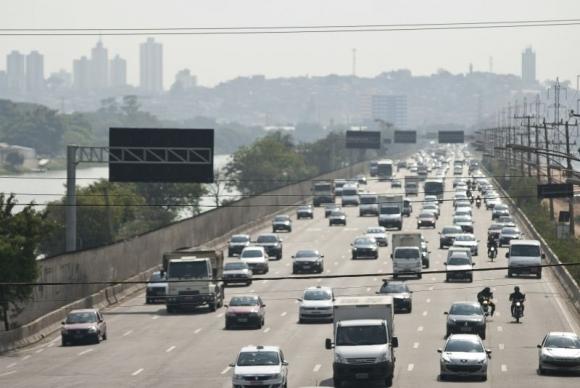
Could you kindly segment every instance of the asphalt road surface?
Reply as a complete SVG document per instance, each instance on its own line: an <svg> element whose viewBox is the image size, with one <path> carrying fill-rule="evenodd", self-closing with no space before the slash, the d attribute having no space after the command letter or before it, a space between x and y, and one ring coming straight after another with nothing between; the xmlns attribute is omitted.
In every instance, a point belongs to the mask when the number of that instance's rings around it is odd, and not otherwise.
<svg viewBox="0 0 580 388"><path fill-rule="evenodd" d="M291 255L299 249L314 248L325 254L325 274L380 273L371 277L338 279L255 281L250 287L231 287L226 290L227 299L235 294L255 293L261 296L267 305L266 324L261 330L248 329L224 330L224 308L212 313L204 309L191 313L167 315L163 305L145 305L143 292L104 312L108 325L108 340L96 345L60 346L60 333L35 346L0 356L0 387L24 388L35 387L231 387L232 369L228 367L242 346L250 344L279 345L289 361L289 387L332 386L332 352L324 348L324 339L332 336L330 323L298 324L297 301L305 287L319 284L333 287L336 295L372 295L381 286L383 274L391 271L390 247L380 248L379 260L351 260L349 243L369 226L377 225L377 217L359 217L357 207L347 208L347 227L337 226L329 227L322 208L316 208L314 220L294 220L294 232L284 234L284 257L279 261L271 261L269 276L291 276ZM550 270L546 270L542 279L522 278L508 279L506 271L475 272L473 283L445 283L443 274L425 274L422 280L408 280L413 293L413 313L396 315L395 324L400 346L396 351L395 387L465 386L470 385L502 387L579 387L580 377L537 375L538 356L536 346L548 331L579 331L579 317L568 304L560 287ZM438 382L439 354L435 351L444 344L445 318L444 313L454 301L475 300L475 294L485 286L493 287L497 307L496 315L488 320L486 346L493 351L486 382ZM480 255L475 257L476 269L505 265L505 248L501 248L497 260L492 264L486 256L486 236L492 212L474 207L475 232L480 241ZM445 202L436 229L422 229L431 250L431 270L442 270L446 250L439 249L438 230L451 223L452 202ZM508 296L516 284L527 294L526 315L519 325L510 318ZM403 189L391 189L389 183L370 181L367 189L378 193L399 192ZM405 219L403 231L417 231L415 217L420 207L418 202L410 219ZM453 190L451 177L445 190ZM401 177L408 173L404 170L399 173Z"/></svg>

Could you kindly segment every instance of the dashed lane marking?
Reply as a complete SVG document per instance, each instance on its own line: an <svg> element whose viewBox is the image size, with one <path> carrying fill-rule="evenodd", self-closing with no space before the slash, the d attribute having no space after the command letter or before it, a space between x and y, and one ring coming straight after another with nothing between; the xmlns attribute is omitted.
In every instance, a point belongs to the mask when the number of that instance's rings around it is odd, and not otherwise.
<svg viewBox="0 0 580 388"><path fill-rule="evenodd" d="M281 317L283 317L287 315L287 312L282 312L281 315Z"/></svg>
<svg viewBox="0 0 580 388"><path fill-rule="evenodd" d="M200 333L202 329L200 328L199 328L195 330L194 333L195 334L196 334Z"/></svg>
<svg viewBox="0 0 580 388"><path fill-rule="evenodd" d="M270 327L266 327L268 328L264 329L264 331L262 332L267 333L270 331Z"/></svg>
<svg viewBox="0 0 580 388"><path fill-rule="evenodd" d="M290 265L290 263L286 263L286 265L284 266L289 267Z"/></svg>
<svg viewBox="0 0 580 388"><path fill-rule="evenodd" d="M498 332L502 332L503 331L503 327L502 326L498 326L497 329Z"/></svg>
<svg viewBox="0 0 580 388"><path fill-rule="evenodd" d="M336 261L335 260L334 265L338 266L336 265L339 265L339 262Z"/></svg>
<svg viewBox="0 0 580 388"><path fill-rule="evenodd" d="M134 330L129 330L122 335L122 336L126 336L130 335L133 331Z"/></svg>
<svg viewBox="0 0 580 388"><path fill-rule="evenodd" d="M322 280L323 279L318 279L317 281L319 284Z"/></svg>
<svg viewBox="0 0 580 388"><path fill-rule="evenodd" d="M313 369L313 372L318 372L321 368L321 364L316 364Z"/></svg>
<svg viewBox="0 0 580 388"><path fill-rule="evenodd" d="M18 371L15 370L13 370L8 372L2 373L1 372L0 377L4 377L15 373Z"/></svg>
<svg viewBox="0 0 580 388"><path fill-rule="evenodd" d="M224 313L221 313L217 315L218 318L222 318L224 315Z"/></svg>
<svg viewBox="0 0 580 388"><path fill-rule="evenodd" d="M417 349L419 346L419 342L414 342L413 347L415 349Z"/></svg>
<svg viewBox="0 0 580 388"><path fill-rule="evenodd" d="M331 273L331 270L327 270L326 273L329 274Z"/></svg>
<svg viewBox="0 0 580 388"><path fill-rule="evenodd" d="M219 373L222 375L223 375L227 373L231 368L232 367L228 366Z"/></svg>
<svg viewBox="0 0 580 388"><path fill-rule="evenodd" d="M417 331L422 332L424 328L422 327L424 326L419 326L417 329Z"/></svg>
<svg viewBox="0 0 580 388"><path fill-rule="evenodd" d="M36 355L37 354L42 352L46 349L42 348L35 351Z"/></svg>
<svg viewBox="0 0 580 388"><path fill-rule="evenodd" d="M500 343L498 346L499 350L504 350L505 347L503 346L505 345Z"/></svg>
<svg viewBox="0 0 580 388"><path fill-rule="evenodd" d="M27 355L23 357L21 361L25 361L30 358L31 358L31 355Z"/></svg>
<svg viewBox="0 0 580 388"><path fill-rule="evenodd" d="M503 372L507 372L507 365L503 364L501 366L501 371Z"/></svg>
<svg viewBox="0 0 580 388"><path fill-rule="evenodd" d="M429 299L428 297L426 300L426 303L430 303L431 301L430 297Z"/></svg>
<svg viewBox="0 0 580 388"><path fill-rule="evenodd" d="M494 315L498 317L502 315L501 314L500 312L495 312Z"/></svg>
<svg viewBox="0 0 580 388"><path fill-rule="evenodd" d="M366 292L370 292L371 290L371 288L368 288L367 287Z"/></svg>
<svg viewBox="0 0 580 388"><path fill-rule="evenodd" d="M414 368L414 364L410 363L412 364L409 364L407 369L410 373L411 370L412 372Z"/></svg>
<svg viewBox="0 0 580 388"><path fill-rule="evenodd" d="M430 286L429 289L430 290L432 291L434 288L434 286Z"/></svg>
<svg viewBox="0 0 580 388"><path fill-rule="evenodd" d="M422 316L427 316L428 315L428 311L423 311L422 314Z"/></svg>
<svg viewBox="0 0 580 388"><path fill-rule="evenodd" d="M130 375L135 376L136 376L143 372L144 370L145 369L141 368L135 371Z"/></svg>
<svg viewBox="0 0 580 388"><path fill-rule="evenodd" d="M172 346L166 349L166 353L168 353L172 351L176 348L176 346Z"/></svg>
<svg viewBox="0 0 580 388"><path fill-rule="evenodd" d="M378 278L374 277L376 278L373 278L373 281L376 282L378 281Z"/></svg>
<svg viewBox="0 0 580 388"><path fill-rule="evenodd" d="M85 350L77 354L80 356L87 354L93 351L95 349L89 349Z"/></svg>
<svg viewBox="0 0 580 388"><path fill-rule="evenodd" d="M160 317L156 315L152 317L152 320L155 320L159 318Z"/></svg>
<svg viewBox="0 0 580 388"><path fill-rule="evenodd" d="M431 279L432 281L436 281L436 277L432 277Z"/></svg>
<svg viewBox="0 0 580 388"><path fill-rule="evenodd" d="M17 363L12 363L8 365L7 364L6 369L9 369L17 365Z"/></svg>
<svg viewBox="0 0 580 388"><path fill-rule="evenodd" d="M275 275L279 275L280 273L280 271L277 271L276 270Z"/></svg>

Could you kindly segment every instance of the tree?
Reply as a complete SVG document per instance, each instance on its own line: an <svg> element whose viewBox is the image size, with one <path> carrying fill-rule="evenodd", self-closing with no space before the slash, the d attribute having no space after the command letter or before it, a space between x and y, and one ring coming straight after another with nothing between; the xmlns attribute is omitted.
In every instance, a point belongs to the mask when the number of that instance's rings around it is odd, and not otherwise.
<svg viewBox="0 0 580 388"><path fill-rule="evenodd" d="M207 185L207 192L213 197L214 201L216 207L218 207L224 203L228 199L223 199L222 196L226 190L226 183L223 179L224 175L222 171L217 168L214 172L214 183Z"/></svg>
<svg viewBox="0 0 580 388"><path fill-rule="evenodd" d="M13 213L16 202L13 195L6 197L0 193L0 283L7 283L11 282L24 283L35 282L38 276L36 256L41 237L47 230L47 225L43 214L34 210L33 205L27 205L21 212ZM18 313L20 304L29 298L33 290L33 286L14 286L0 285L0 316L4 324L4 330L10 330L10 311Z"/></svg>

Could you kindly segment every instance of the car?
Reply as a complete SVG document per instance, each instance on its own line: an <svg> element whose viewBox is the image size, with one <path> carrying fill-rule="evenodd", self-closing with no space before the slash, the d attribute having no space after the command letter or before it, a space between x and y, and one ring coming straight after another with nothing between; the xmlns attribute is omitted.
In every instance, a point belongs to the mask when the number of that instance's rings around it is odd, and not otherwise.
<svg viewBox="0 0 580 388"><path fill-rule="evenodd" d="M332 211L329 217L329 226L337 225L341 225L346 226L347 221L346 218L346 214L341 210L335 210L333 211Z"/></svg>
<svg viewBox="0 0 580 388"><path fill-rule="evenodd" d="M429 251L427 243L429 242L425 240L425 239L423 235L421 235L421 247L422 265L423 267L428 269L430 266L430 255L431 251Z"/></svg>
<svg viewBox="0 0 580 388"><path fill-rule="evenodd" d="M378 216L379 212L378 205L378 196L374 193L362 193L360 196L359 212L359 216L363 216L369 214L374 216Z"/></svg>
<svg viewBox="0 0 580 388"><path fill-rule="evenodd" d="M460 208L467 207L471 208L471 204L470 200L466 199L459 199L455 201L454 206L455 209Z"/></svg>
<svg viewBox="0 0 580 388"><path fill-rule="evenodd" d="M350 205L355 206L359 206L360 202L360 199L358 185L357 183L351 183L349 182L342 187L342 191L341 202L342 206L345 207Z"/></svg>
<svg viewBox="0 0 580 388"><path fill-rule="evenodd" d="M453 216L467 216L472 217L472 211L471 207L467 207L463 206L461 207L456 207L454 211Z"/></svg>
<svg viewBox="0 0 580 388"><path fill-rule="evenodd" d="M293 261L292 268L292 273L294 274L300 272L311 272L322 273L324 270L324 264L323 260L324 256L320 254L320 252L316 250L299 250L296 254L292 256Z"/></svg>
<svg viewBox="0 0 580 388"><path fill-rule="evenodd" d="M383 283L379 290L375 294L382 295L387 295L393 297L394 311L396 313L403 311L410 313L412 312L412 292L409 288L406 282L400 281L383 280Z"/></svg>
<svg viewBox="0 0 580 388"><path fill-rule="evenodd" d="M425 204L429 203L433 203L437 205L439 202L439 200L437 196L435 195L425 195L423 203L424 202Z"/></svg>
<svg viewBox="0 0 580 388"><path fill-rule="evenodd" d="M251 285L253 276L252 271L247 263L242 261L236 261L234 262L228 262L224 264L223 275L223 281L226 286L230 284L237 283L243 283L247 285Z"/></svg>
<svg viewBox="0 0 580 388"><path fill-rule="evenodd" d="M465 183L465 179L463 178L454 178L453 183L453 188L455 188L462 183Z"/></svg>
<svg viewBox="0 0 580 388"><path fill-rule="evenodd" d="M165 297L167 293L167 289L168 285L166 281L166 275L164 271L156 271L152 273L152 274L146 287L146 304L150 304L156 302L165 302Z"/></svg>
<svg viewBox="0 0 580 388"><path fill-rule="evenodd" d="M500 204L495 205L492 211L492 220L495 220L502 216L509 216L510 214L508 205L500 203Z"/></svg>
<svg viewBox="0 0 580 388"><path fill-rule="evenodd" d="M368 227L366 231L366 236L374 238L376 241L378 246L383 247L389 246L388 245L388 240L385 228L380 226L374 226L372 227Z"/></svg>
<svg viewBox="0 0 580 388"><path fill-rule="evenodd" d="M496 239L499 238L499 235L501 231L505 226L503 224L499 223L492 223L488 228L488 237L491 236Z"/></svg>
<svg viewBox="0 0 580 388"><path fill-rule="evenodd" d="M453 219L453 224L456 225L460 226L465 233L473 233L474 231L474 227L473 225L474 223L472 218L468 216L454 216Z"/></svg>
<svg viewBox="0 0 580 388"><path fill-rule="evenodd" d="M325 218L328 218L332 212L333 211L337 210L341 210L341 209L338 205L331 203L329 204L325 204Z"/></svg>
<svg viewBox="0 0 580 388"><path fill-rule="evenodd" d="M292 222L289 215L277 215L272 222L272 229L273 233L275 233L280 230L290 232L292 231Z"/></svg>
<svg viewBox="0 0 580 388"><path fill-rule="evenodd" d="M498 241L498 245L501 247L505 245L509 245L510 241L514 240L518 240L521 239L522 235L520 231L517 227L503 227L500 232L499 234Z"/></svg>
<svg viewBox="0 0 580 388"><path fill-rule="evenodd" d="M487 380L488 361L492 351L485 348L481 338L476 335L470 334L455 334L446 339L444 348L437 350L440 354L440 379L444 380L450 377L471 377L478 378L484 381Z"/></svg>
<svg viewBox="0 0 580 388"><path fill-rule="evenodd" d="M365 176L366 175L361 174L357 174L354 179L357 180L358 183L362 185L366 185L367 184L367 180Z"/></svg>
<svg viewBox="0 0 580 388"><path fill-rule="evenodd" d="M319 321L323 320L333 322L334 312L333 306L334 304L334 294L332 288L320 286L315 287L310 287L304 290L303 297L298 299L299 303L299 323L303 323L307 321Z"/></svg>
<svg viewBox="0 0 580 388"><path fill-rule="evenodd" d="M486 339L486 316L481 306L478 302L456 302L451 305L450 311L443 313L447 315L446 330L446 338L455 333L463 333L478 334L482 339Z"/></svg>
<svg viewBox="0 0 580 388"><path fill-rule="evenodd" d="M472 260L470 255L465 252L454 252L448 256L446 263L444 264L446 268L446 281L448 282L454 279L466 280L469 282L473 282L473 268L474 264Z"/></svg>
<svg viewBox="0 0 580 388"><path fill-rule="evenodd" d="M400 188L402 187L402 183L400 179L392 179L391 182L391 188Z"/></svg>
<svg viewBox="0 0 580 388"><path fill-rule="evenodd" d="M228 246L228 256L230 257L241 254L243 249L251 244L251 240L249 235L245 234L236 234L231 237Z"/></svg>
<svg viewBox="0 0 580 388"><path fill-rule="evenodd" d="M314 215L313 208L311 205L304 205L297 208L297 219L299 220L305 218L313 219Z"/></svg>
<svg viewBox="0 0 580 388"><path fill-rule="evenodd" d="M498 223L500 223L506 225L506 226L511 225L515 226L515 221L513 217L514 216L509 215L507 216L502 216L498 217L497 222Z"/></svg>
<svg viewBox="0 0 580 388"><path fill-rule="evenodd" d="M89 342L99 343L103 340L107 340L107 326L102 313L97 309L91 308L89 309L79 309L70 311L62 323L61 332L61 336L62 346L66 346L78 342L91 341Z"/></svg>
<svg viewBox="0 0 580 388"><path fill-rule="evenodd" d="M493 209L497 204L501 204L501 201L497 198L493 197L495 198L491 198L485 201L487 211L488 210Z"/></svg>
<svg viewBox="0 0 580 388"><path fill-rule="evenodd" d="M469 201L469 199L465 191L460 191L462 192L456 192L453 197L453 202L455 208L457 201L461 200L465 200Z"/></svg>
<svg viewBox="0 0 580 388"><path fill-rule="evenodd" d="M226 307L225 318L225 329L228 330L235 326L250 326L258 329L264 326L265 320L265 305L260 296L254 295L236 295L231 298L229 303L223 306Z"/></svg>
<svg viewBox="0 0 580 388"><path fill-rule="evenodd" d="M433 228L437 227L436 226L436 218L435 214L431 211L422 211L417 217L417 227L418 229L424 226L430 226Z"/></svg>
<svg viewBox="0 0 580 388"><path fill-rule="evenodd" d="M277 346L255 346L251 345L242 348L235 362L229 365L233 370L232 384L234 388L240 388L260 386L265 387L280 387L287 388L288 384L288 363L285 359L282 350Z"/></svg>
<svg viewBox="0 0 580 388"><path fill-rule="evenodd" d="M374 259L378 259L378 255L379 256L377 243L375 239L371 237L365 236L361 236L356 238L352 244L351 243L352 249L352 259L354 260L362 258Z"/></svg>
<svg viewBox="0 0 580 388"><path fill-rule="evenodd" d="M466 233L456 236L453 243L453 247L461 247L470 249L472 256L478 256L478 246L479 240L477 240L473 234Z"/></svg>
<svg viewBox="0 0 580 388"><path fill-rule="evenodd" d="M438 219L440 214L440 209L437 203L431 202L429 203L425 203L422 207L421 212L425 211L429 211L433 212L436 218Z"/></svg>
<svg viewBox="0 0 580 388"><path fill-rule="evenodd" d="M283 253L283 247L282 243L283 241L280 237L273 233L268 233L266 234L262 234L257 237L256 241L256 245L264 247L266 254L270 257L274 257L278 260L282 259Z"/></svg>
<svg viewBox="0 0 580 388"><path fill-rule="evenodd" d="M549 332L543 339L541 344L537 345L538 349L539 362L538 371L539 374L545 374L548 372L571 372L580 373L580 337L576 334L572 332Z"/></svg>
<svg viewBox="0 0 580 388"><path fill-rule="evenodd" d="M461 227L457 225L453 225L451 226L446 226L439 232L440 236L440 249L453 245L454 238L458 235L465 233Z"/></svg>
<svg viewBox="0 0 580 388"><path fill-rule="evenodd" d="M240 260L248 265L249 269L255 274L259 273L264 274L269 271L269 267L268 258L264 247L258 246L245 247L240 256Z"/></svg>
<svg viewBox="0 0 580 388"><path fill-rule="evenodd" d="M335 179L334 182L334 191L336 196L342 196L342 193L343 187L346 183L346 180L344 179Z"/></svg>

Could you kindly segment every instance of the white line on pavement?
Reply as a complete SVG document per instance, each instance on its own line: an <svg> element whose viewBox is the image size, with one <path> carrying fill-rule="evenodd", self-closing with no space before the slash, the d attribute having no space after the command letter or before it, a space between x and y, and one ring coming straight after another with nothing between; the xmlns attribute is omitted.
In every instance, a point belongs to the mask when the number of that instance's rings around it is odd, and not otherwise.
<svg viewBox="0 0 580 388"><path fill-rule="evenodd" d="M200 331L201 333L201 330L203 329L199 328L195 330L194 333L194 334L198 334Z"/></svg>
<svg viewBox="0 0 580 388"><path fill-rule="evenodd" d="M426 303L430 303L431 301L430 297L429 299L428 297L426 300Z"/></svg>
<svg viewBox="0 0 580 388"><path fill-rule="evenodd" d="M409 372L413 370L414 368L414 364L410 363L412 364L409 364L407 369Z"/></svg>
<svg viewBox="0 0 580 388"><path fill-rule="evenodd" d="M326 273L329 274L331 273L331 270L327 270Z"/></svg>
<svg viewBox="0 0 580 388"><path fill-rule="evenodd" d="M501 342L498 346L499 350L504 350L504 344L501 344Z"/></svg>
<svg viewBox="0 0 580 388"><path fill-rule="evenodd" d="M317 281L319 284L322 280L323 279L318 279Z"/></svg>
<svg viewBox="0 0 580 388"><path fill-rule="evenodd" d="M318 372L321 368L321 364L316 364L313 369L313 372Z"/></svg>
<svg viewBox="0 0 580 388"><path fill-rule="evenodd" d="M419 346L419 342L414 342L413 347L415 349L417 349Z"/></svg>
<svg viewBox="0 0 580 388"><path fill-rule="evenodd" d="M373 281L376 282L378 281L378 278L374 277L376 278L373 278Z"/></svg>
<svg viewBox="0 0 580 388"><path fill-rule="evenodd" d="M143 372L143 370L145 369L141 368L135 371L130 375L135 376L136 376Z"/></svg>
<svg viewBox="0 0 580 388"><path fill-rule="evenodd" d="M433 290L434 288L434 286L432 286L428 288L430 289L428 290Z"/></svg>
<svg viewBox="0 0 580 388"><path fill-rule="evenodd" d="M37 354L42 352L46 349L43 348L41 349L39 349L34 352L37 353Z"/></svg>
<svg viewBox="0 0 580 388"><path fill-rule="evenodd" d="M17 365L17 363L12 363L8 365L7 364L6 368L9 369Z"/></svg>
<svg viewBox="0 0 580 388"><path fill-rule="evenodd" d="M133 331L134 330L129 330L122 335L122 336L126 336L130 335Z"/></svg>
<svg viewBox="0 0 580 388"><path fill-rule="evenodd" d="M423 311L422 314L422 316L427 316L428 315L428 311Z"/></svg>
<svg viewBox="0 0 580 388"><path fill-rule="evenodd" d="M282 312L281 315L281 317L283 317L287 315L287 312Z"/></svg>
<svg viewBox="0 0 580 388"><path fill-rule="evenodd" d="M79 355L80 356L81 356L85 354L87 354L93 351L95 349L88 349L83 351L77 354Z"/></svg>
<svg viewBox="0 0 580 388"><path fill-rule="evenodd" d="M368 288L367 287L366 292L370 292L371 290L371 288Z"/></svg>
<svg viewBox="0 0 580 388"><path fill-rule="evenodd" d="M501 314L500 312L495 312L494 315L498 317L502 315Z"/></svg>
<svg viewBox="0 0 580 388"><path fill-rule="evenodd" d="M227 367L219 373L222 375L223 375L227 373L231 368L230 366Z"/></svg>
<svg viewBox="0 0 580 388"><path fill-rule="evenodd" d="M339 265L339 263L335 261L334 264L335 265Z"/></svg>
<svg viewBox="0 0 580 388"><path fill-rule="evenodd" d="M31 355L27 355L23 357L21 361L25 361L30 358L31 358Z"/></svg>
<svg viewBox="0 0 580 388"><path fill-rule="evenodd" d="M417 331L422 332L424 328L422 327L424 326L419 326L417 329Z"/></svg>
<svg viewBox="0 0 580 388"><path fill-rule="evenodd" d="M262 284L263 283L264 284L268 283L268 280L263 280Z"/></svg>
<svg viewBox="0 0 580 388"><path fill-rule="evenodd" d="M224 313L221 313L217 315L218 318L222 318L224 315Z"/></svg>
<svg viewBox="0 0 580 388"><path fill-rule="evenodd" d="M155 320L159 318L160 317L156 315L152 317L152 320Z"/></svg>
<svg viewBox="0 0 580 388"><path fill-rule="evenodd" d="M503 372L507 372L507 366L504 364L502 364L501 367L501 371Z"/></svg>
<svg viewBox="0 0 580 388"><path fill-rule="evenodd" d="M503 331L503 327L502 326L498 326L497 329L498 332L502 332Z"/></svg>
<svg viewBox="0 0 580 388"><path fill-rule="evenodd" d="M17 372L16 370L14 370L0 374L0 378L1 377L7 376L13 374Z"/></svg>
<svg viewBox="0 0 580 388"><path fill-rule="evenodd" d="M286 263L286 265L284 266L289 267L290 265L290 263Z"/></svg>
<svg viewBox="0 0 580 388"><path fill-rule="evenodd" d="M280 273L280 271L277 271L276 270L275 275L279 275Z"/></svg>
<svg viewBox="0 0 580 388"><path fill-rule="evenodd" d="M561 302L559 297L554 298L560 309L571 330L576 332L578 331L573 319L571 319L567 309L564 306ZM551 283L552 282L547 282L548 287L549 287L552 294L556 295L558 293L557 292Z"/></svg>
<svg viewBox="0 0 580 388"><path fill-rule="evenodd" d="M270 327L266 327L268 328L264 329L264 331L262 332L267 333L270 331Z"/></svg>
<svg viewBox="0 0 580 388"><path fill-rule="evenodd" d="M172 351L176 348L176 346L172 346L166 349L166 353L168 353Z"/></svg>
<svg viewBox="0 0 580 388"><path fill-rule="evenodd" d="M51 341L49 342L52 344L53 344L59 341L60 339L61 341L61 337L60 336L55 338Z"/></svg>
<svg viewBox="0 0 580 388"><path fill-rule="evenodd" d="M432 281L436 281L436 278L434 277L431 278Z"/></svg>

